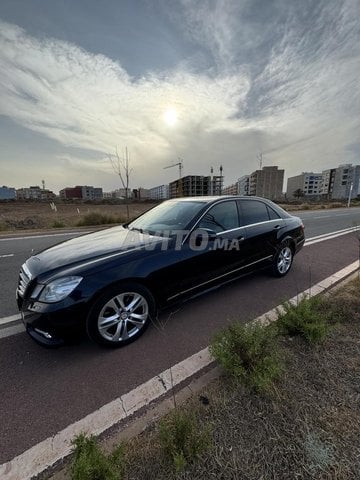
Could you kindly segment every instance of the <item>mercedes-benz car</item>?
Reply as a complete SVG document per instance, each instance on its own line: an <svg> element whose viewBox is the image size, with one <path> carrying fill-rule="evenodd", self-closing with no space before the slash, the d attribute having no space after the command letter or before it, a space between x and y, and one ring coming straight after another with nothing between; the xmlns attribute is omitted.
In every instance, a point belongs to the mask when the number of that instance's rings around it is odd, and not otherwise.
<svg viewBox="0 0 360 480"><path fill-rule="evenodd" d="M51 247L30 257L21 267L17 292L17 302L27 331L34 340L44 346L55 347L70 339L75 331L85 330L91 339L101 345L120 347L138 338L161 309L174 302L179 302L259 268L269 267L275 276L282 277L289 272L295 255L304 244L304 228L300 219L289 214L271 201L256 197L219 197L178 198L166 201L156 206L129 223L80 236Z"/></svg>

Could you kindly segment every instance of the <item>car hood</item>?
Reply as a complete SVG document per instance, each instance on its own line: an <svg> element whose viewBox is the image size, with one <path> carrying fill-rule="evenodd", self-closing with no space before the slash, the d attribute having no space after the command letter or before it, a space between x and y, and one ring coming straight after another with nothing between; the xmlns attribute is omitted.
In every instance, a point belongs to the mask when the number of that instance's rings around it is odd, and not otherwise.
<svg viewBox="0 0 360 480"><path fill-rule="evenodd" d="M164 238L126 229L121 226L111 228L88 234L65 241L42 251L29 258L27 264L32 276L36 276L45 272L53 271L59 268L74 265L78 265L100 261L108 257L112 258L118 255L120 256L135 250L145 248L147 245L162 242Z"/></svg>

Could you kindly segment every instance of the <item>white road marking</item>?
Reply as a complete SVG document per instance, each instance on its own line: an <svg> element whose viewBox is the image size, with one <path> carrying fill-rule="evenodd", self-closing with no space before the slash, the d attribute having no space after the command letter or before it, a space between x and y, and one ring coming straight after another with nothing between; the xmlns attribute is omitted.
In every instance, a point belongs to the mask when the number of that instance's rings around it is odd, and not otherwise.
<svg viewBox="0 0 360 480"><path fill-rule="evenodd" d="M211 364L213 360L207 347L167 370L162 372L133 390L119 397L78 421L70 425L61 431L32 447L5 464L0 465L0 476L2 480L29 480L71 453L73 447L71 442L74 437L81 433L99 435L121 421L129 417L152 402L160 398L175 386L184 381ZM348 276L359 268L359 262L356 261L289 300L290 303L297 304L300 299L317 295ZM267 324L277 319L279 310L283 309L282 304L251 321L263 324Z"/></svg>
<svg viewBox="0 0 360 480"><path fill-rule="evenodd" d="M3 258L12 257L16 254L3 254L5 255L0 255L0 258Z"/></svg>
<svg viewBox="0 0 360 480"><path fill-rule="evenodd" d="M17 324L19 325L15 325L0 329L0 339L4 338L21 333L23 333L26 331L24 325L22 324Z"/></svg>
<svg viewBox="0 0 360 480"><path fill-rule="evenodd" d="M309 238L305 242L304 246L308 246L323 241L339 237L340 236L345 235L349 233L359 234L360 232L360 231L359 227L351 227L349 228L337 231L332 233L328 233Z"/></svg>
<svg viewBox="0 0 360 480"><path fill-rule="evenodd" d="M9 316L1 318L0 319L0 326L5 324L10 325L11 323L15 323L22 319L20 314L16 314L16 315Z"/></svg>
<svg viewBox="0 0 360 480"><path fill-rule="evenodd" d="M324 215L320 216L312 217L315 219L329 218L332 216L330 215Z"/></svg>
<svg viewBox="0 0 360 480"><path fill-rule="evenodd" d="M349 233L353 233L360 234L360 230L358 226L345 229L341 230L316 236L310 238L305 241L304 247L327 240L335 238ZM8 323L17 322L21 321L21 315L12 315L14 316L0 318L0 326ZM9 336L20 332L11 333L9 330Z"/></svg>

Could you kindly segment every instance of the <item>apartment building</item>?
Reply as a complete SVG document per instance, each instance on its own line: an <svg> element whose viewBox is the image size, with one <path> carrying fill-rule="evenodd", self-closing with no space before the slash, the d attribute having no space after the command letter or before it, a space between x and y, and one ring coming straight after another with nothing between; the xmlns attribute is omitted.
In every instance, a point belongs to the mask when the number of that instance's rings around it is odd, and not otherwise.
<svg viewBox="0 0 360 480"><path fill-rule="evenodd" d="M360 198L360 165L344 164L338 167L335 172L332 190L331 198L340 200L349 198L349 196L353 199Z"/></svg>
<svg viewBox="0 0 360 480"><path fill-rule="evenodd" d="M298 197L297 192L301 192L304 197L317 198L319 197L323 188L323 173L305 172L301 174L293 177L289 177L287 182L286 197L289 199L293 199Z"/></svg>
<svg viewBox="0 0 360 480"><path fill-rule="evenodd" d="M163 200L168 199L170 195L169 192L169 184L163 184L149 189L150 193L150 199L155 200Z"/></svg>
<svg viewBox="0 0 360 480"><path fill-rule="evenodd" d="M52 200L57 197L56 196L52 191L47 189L41 188L38 186L29 186L31 187L27 187L21 188L16 190L16 195L18 200Z"/></svg>
<svg viewBox="0 0 360 480"><path fill-rule="evenodd" d="M60 190L59 194L61 199L72 199L93 200L103 200L103 192L102 188L98 187L88 186L78 186L73 187L67 187L61 190Z"/></svg>
<svg viewBox="0 0 360 480"><path fill-rule="evenodd" d="M223 188L222 194L225 195L238 195L238 182L235 183Z"/></svg>
<svg viewBox="0 0 360 480"><path fill-rule="evenodd" d="M245 196L249 195L250 187L250 175L245 175L241 177L240 177L237 183L238 183L238 194L241 195Z"/></svg>
<svg viewBox="0 0 360 480"><path fill-rule="evenodd" d="M174 181L169 184L169 192L170 198L184 197L189 196L202 196L221 195L223 187L223 176L207 176L195 175L193 176L186 176Z"/></svg>
<svg viewBox="0 0 360 480"><path fill-rule="evenodd" d="M0 188L0 200L15 200L16 198L16 189L11 187L3 186L1 187Z"/></svg>
<svg viewBox="0 0 360 480"><path fill-rule="evenodd" d="M332 197L332 195L335 177L336 170L337 169L333 168L331 169L323 170L322 174L322 178L320 192L319 192L322 198L327 199L333 198Z"/></svg>
<svg viewBox="0 0 360 480"><path fill-rule="evenodd" d="M272 200L281 198L284 179L284 169L278 169L278 166L264 166L261 170L257 170L251 173L249 180L249 195L254 196L258 196L267 198Z"/></svg>

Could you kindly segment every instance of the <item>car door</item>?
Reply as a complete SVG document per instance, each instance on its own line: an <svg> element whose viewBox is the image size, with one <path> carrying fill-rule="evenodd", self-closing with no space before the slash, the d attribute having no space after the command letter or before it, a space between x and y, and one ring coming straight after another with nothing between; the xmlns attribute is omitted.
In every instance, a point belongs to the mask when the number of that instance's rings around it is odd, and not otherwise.
<svg viewBox="0 0 360 480"><path fill-rule="evenodd" d="M204 213L182 244L173 254L174 262L161 272L162 277L170 279L163 287L163 293L170 299L180 298L182 295L195 293L199 290L209 288L214 284L225 280L244 265L245 261L242 245L246 238L245 228L240 226L238 208L236 200L224 200L212 205Z"/></svg>
<svg viewBox="0 0 360 480"><path fill-rule="evenodd" d="M271 260L276 251L279 236L284 226L284 221L273 208L265 202L258 199L250 199L242 199L238 201L239 205L240 219L241 223L245 228L248 248L247 255L249 263L254 264L262 261Z"/></svg>

